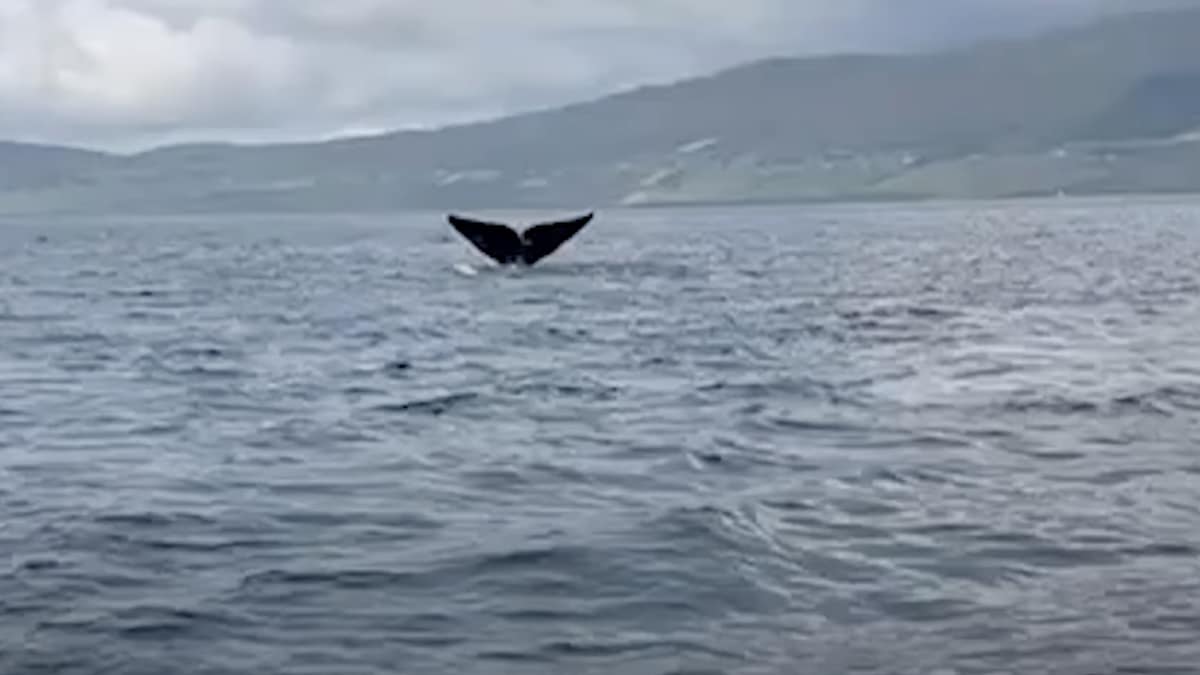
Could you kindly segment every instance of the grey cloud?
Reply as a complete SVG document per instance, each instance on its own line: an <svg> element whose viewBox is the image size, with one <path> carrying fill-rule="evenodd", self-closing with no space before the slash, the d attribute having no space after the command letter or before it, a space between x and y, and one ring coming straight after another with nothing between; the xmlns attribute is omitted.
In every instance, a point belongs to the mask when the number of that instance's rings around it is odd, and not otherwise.
<svg viewBox="0 0 1200 675"><path fill-rule="evenodd" d="M1131 8L1121 0L749 0L554 0L440 0L94 0L0 0L0 137L113 146L196 139L267 140L456 122L571 101L639 84L692 76L761 56L839 51L904 50L952 44L979 37L1024 32Z"/></svg>

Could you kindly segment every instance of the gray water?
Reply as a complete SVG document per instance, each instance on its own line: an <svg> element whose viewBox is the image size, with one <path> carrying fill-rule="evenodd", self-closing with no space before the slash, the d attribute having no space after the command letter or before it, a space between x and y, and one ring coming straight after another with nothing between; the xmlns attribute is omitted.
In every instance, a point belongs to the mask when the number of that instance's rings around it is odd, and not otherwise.
<svg viewBox="0 0 1200 675"><path fill-rule="evenodd" d="M544 265L520 272L490 268L434 214L62 219L0 223L0 674L680 673L1197 673L1200 645L1200 212L1197 202L1066 202L606 212Z"/></svg>

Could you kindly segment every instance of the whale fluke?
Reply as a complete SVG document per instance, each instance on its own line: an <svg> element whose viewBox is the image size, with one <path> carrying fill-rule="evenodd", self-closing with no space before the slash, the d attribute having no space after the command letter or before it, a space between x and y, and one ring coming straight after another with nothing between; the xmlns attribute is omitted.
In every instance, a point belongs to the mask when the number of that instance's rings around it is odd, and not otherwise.
<svg viewBox="0 0 1200 675"><path fill-rule="evenodd" d="M522 263L526 265L533 265L551 254L580 231L592 220L594 213L590 213L573 219L541 223L528 228L521 234L506 224L481 221L452 214L447 217L451 226L483 253L500 264Z"/></svg>

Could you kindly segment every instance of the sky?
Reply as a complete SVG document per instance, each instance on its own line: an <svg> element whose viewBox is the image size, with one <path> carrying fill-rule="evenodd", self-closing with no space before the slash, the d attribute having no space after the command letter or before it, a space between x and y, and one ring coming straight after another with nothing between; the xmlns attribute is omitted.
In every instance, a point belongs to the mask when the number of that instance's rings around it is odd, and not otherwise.
<svg viewBox="0 0 1200 675"><path fill-rule="evenodd" d="M988 37L1028 33L1098 17L1107 12L1145 8L1154 0L0 0L0 138L128 151L172 142L211 141L261 142L324 138L405 128L428 128L578 101L643 84L677 80L767 56L934 49Z"/></svg>

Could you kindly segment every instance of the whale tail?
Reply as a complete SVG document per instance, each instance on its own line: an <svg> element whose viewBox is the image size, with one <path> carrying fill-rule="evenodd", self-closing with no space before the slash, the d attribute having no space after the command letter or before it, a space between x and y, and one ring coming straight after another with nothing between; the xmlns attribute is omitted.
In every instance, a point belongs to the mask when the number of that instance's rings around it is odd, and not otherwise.
<svg viewBox="0 0 1200 675"><path fill-rule="evenodd" d="M586 226L593 219L593 212L576 218L537 224L518 234L516 230L506 224L481 221L452 214L447 217L450 225L480 251L500 264L522 263L526 265L533 265L553 253Z"/></svg>

